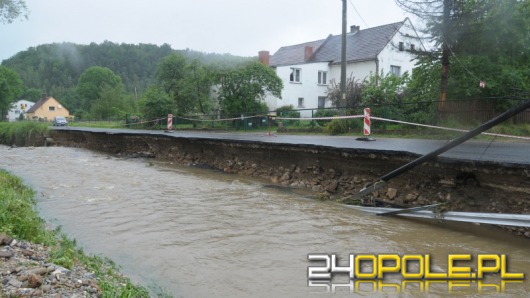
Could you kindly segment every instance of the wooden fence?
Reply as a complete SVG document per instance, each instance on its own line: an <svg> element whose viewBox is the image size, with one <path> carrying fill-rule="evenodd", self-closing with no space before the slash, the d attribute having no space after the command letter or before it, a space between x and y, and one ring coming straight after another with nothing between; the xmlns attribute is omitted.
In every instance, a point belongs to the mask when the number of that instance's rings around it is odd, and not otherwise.
<svg viewBox="0 0 530 298"><path fill-rule="evenodd" d="M500 109L494 102L481 100L468 100L464 101L448 101L442 104L440 103L438 107L438 120L442 122L449 121L456 121L465 124L474 124L483 123L495 117L505 111L504 109ZM526 124L530 123L530 109L527 110L515 116L508 121L514 124Z"/></svg>

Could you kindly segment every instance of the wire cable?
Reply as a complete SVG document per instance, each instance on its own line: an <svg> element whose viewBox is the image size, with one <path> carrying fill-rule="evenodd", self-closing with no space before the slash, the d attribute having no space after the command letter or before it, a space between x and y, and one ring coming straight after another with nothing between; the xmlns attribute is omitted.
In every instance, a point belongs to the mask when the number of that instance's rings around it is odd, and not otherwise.
<svg viewBox="0 0 530 298"><path fill-rule="evenodd" d="M349 0L349 2L355 11L362 21L366 26L368 28L370 27L363 18L353 3L352 0Z"/></svg>

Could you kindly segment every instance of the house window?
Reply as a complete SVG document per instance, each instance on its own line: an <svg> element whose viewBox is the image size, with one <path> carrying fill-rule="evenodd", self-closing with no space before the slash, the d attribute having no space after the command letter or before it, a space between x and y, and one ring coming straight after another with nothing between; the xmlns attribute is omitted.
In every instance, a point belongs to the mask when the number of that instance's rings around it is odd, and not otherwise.
<svg viewBox="0 0 530 298"><path fill-rule="evenodd" d="M327 72L323 71L319 71L318 74L318 84L321 85L327 85Z"/></svg>
<svg viewBox="0 0 530 298"><path fill-rule="evenodd" d="M403 42L399 42L399 51L404 51L404 43Z"/></svg>
<svg viewBox="0 0 530 298"><path fill-rule="evenodd" d="M326 97L321 96L319 97L318 98L318 108L320 109L325 108Z"/></svg>
<svg viewBox="0 0 530 298"><path fill-rule="evenodd" d="M410 49L411 51L415 51L415 44L410 44Z"/></svg>
<svg viewBox="0 0 530 298"><path fill-rule="evenodd" d="M300 81L301 73L301 69L297 68L291 68L290 81L290 82L294 82L299 83Z"/></svg>
<svg viewBox="0 0 530 298"><path fill-rule="evenodd" d="M304 98L298 98L298 108L305 108L304 103Z"/></svg>
<svg viewBox="0 0 530 298"><path fill-rule="evenodd" d="M55 107L53 106L49 106L49 111L55 111Z"/></svg>
<svg viewBox="0 0 530 298"><path fill-rule="evenodd" d="M400 75L401 77L401 68L402 67L398 66L391 65L390 68L390 73L399 77Z"/></svg>
<svg viewBox="0 0 530 298"><path fill-rule="evenodd" d="M15 110L15 114L19 114L20 112L20 110Z"/></svg>

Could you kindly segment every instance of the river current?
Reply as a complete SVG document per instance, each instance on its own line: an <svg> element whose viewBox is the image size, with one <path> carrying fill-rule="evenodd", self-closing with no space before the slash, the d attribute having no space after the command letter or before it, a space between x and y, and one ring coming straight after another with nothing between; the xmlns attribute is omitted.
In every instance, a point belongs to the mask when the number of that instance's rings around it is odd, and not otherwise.
<svg viewBox="0 0 530 298"><path fill-rule="evenodd" d="M447 271L447 254L507 254L509 261L509 271L530 274L530 241L512 236L495 228L463 224L457 225L430 223L388 217L379 217L333 203L314 200L304 191L281 189L269 186L263 181L210 170L179 166L150 159L125 159L81 149L57 147L15 148L0 146L0 167L22 178L37 194L39 213L53 226L59 226L87 252L112 258L135 281L150 288L155 293L161 291L177 297L335 297L352 295L349 287L335 287L336 294L326 292L333 289L332 284L348 284L347 275L324 285L308 286L308 266L319 266L323 264L308 261L308 253L336 254L342 260L347 260L349 254L430 254L434 261L433 269ZM400 292L404 296L421 296L420 290L442 298L450 292L476 296L481 291L492 293L504 291L510 296L526 297L530 291L530 281L510 283L503 286L499 276L491 276L490 286L480 288L476 280L451 288L444 282L427 285L423 282L404 288L398 276L379 283L378 295ZM361 284L357 292L353 283L352 291L369 296L374 295ZM384 286L385 282L395 286Z"/></svg>

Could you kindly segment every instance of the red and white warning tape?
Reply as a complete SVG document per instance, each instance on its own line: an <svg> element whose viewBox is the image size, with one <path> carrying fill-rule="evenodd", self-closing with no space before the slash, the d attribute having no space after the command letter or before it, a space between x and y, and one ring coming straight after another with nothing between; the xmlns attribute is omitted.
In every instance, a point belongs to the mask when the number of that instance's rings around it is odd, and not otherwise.
<svg viewBox="0 0 530 298"><path fill-rule="evenodd" d="M377 117L372 116L371 119L382 121L390 122L394 123L410 125L422 127L437 129L452 131L461 132L468 132L468 130L462 129L452 128L422 124L403 121L389 119ZM516 136L503 134L491 133L483 132L482 134L484 135L500 137L513 138L515 139L530 140L530 137Z"/></svg>
<svg viewBox="0 0 530 298"><path fill-rule="evenodd" d="M304 121L323 120L348 119L353 119L364 118L364 135L368 135L371 133L370 129L371 119L375 120L421 127L451 131L467 133L469 130L462 129L416 123L404 121L383 118L370 115L370 109L368 108L364 110L364 115L333 116L329 117L316 117L302 118L280 117L275 117L276 120L300 120ZM248 116L232 118L216 119L204 120L206 119L195 119L176 116L182 120L205 122L217 122L226 121L241 120L262 117L268 117L268 115L256 115L254 116ZM511 138L523 140L530 140L530 137L518 136L484 132L481 134L490 136ZM160 118L154 120L128 124L129 125L137 125L159 121L166 118ZM168 116L168 126L170 121Z"/></svg>
<svg viewBox="0 0 530 298"><path fill-rule="evenodd" d="M347 116L339 116L323 117L319 117L299 118L293 118L279 117L275 117L276 120L302 120L306 121L319 120L325 120L344 119L349 119L362 118L365 116L363 115L351 115Z"/></svg>

